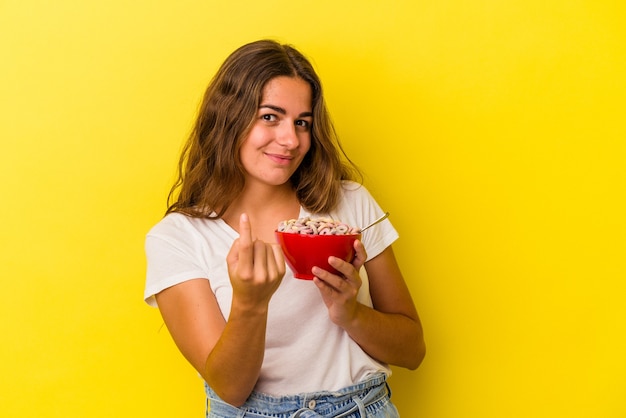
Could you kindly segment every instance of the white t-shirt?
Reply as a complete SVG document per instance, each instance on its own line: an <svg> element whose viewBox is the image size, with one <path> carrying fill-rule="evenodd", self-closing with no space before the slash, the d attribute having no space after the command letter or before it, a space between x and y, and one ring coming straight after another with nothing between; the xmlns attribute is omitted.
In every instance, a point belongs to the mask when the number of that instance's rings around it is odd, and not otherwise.
<svg viewBox="0 0 626 418"><path fill-rule="evenodd" d="M367 355L345 331L330 321L327 309L316 286L311 281L295 279L287 266L285 277L269 303L265 355L255 391L277 396L325 390L333 391L357 383L373 373L381 371L390 375L390 368ZM144 298L150 306L156 306L154 295L167 288L187 280L206 277L216 297L224 318L228 319L232 297L232 288L227 270L226 257L238 233L221 219L213 220L189 217L177 212L166 216L150 230L146 238L147 276ZM313 215L330 217L354 226L365 226L384 213L365 187L352 182L345 182L341 202L332 213ZM362 238L369 259L378 255L399 237L388 219L364 232ZM357 299L362 303L372 307L367 276L363 267L360 274L363 282ZM301 208L299 217L314 216Z"/></svg>

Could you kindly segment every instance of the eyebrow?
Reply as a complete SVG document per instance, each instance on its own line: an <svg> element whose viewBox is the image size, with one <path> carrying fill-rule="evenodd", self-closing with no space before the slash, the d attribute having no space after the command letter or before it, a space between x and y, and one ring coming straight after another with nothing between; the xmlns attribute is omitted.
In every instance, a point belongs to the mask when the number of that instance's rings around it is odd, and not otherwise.
<svg viewBox="0 0 626 418"><path fill-rule="evenodd" d="M287 113L285 109L278 106L273 105L269 104L263 104L258 107L260 108L268 108L273 110L283 115ZM312 117L314 113L310 112L303 112L298 115L298 117Z"/></svg>

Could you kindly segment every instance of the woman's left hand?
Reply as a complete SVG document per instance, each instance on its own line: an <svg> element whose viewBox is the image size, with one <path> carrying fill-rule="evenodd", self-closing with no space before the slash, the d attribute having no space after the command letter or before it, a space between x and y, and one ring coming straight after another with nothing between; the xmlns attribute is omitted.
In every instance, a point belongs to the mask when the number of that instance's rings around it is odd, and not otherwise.
<svg viewBox="0 0 626 418"><path fill-rule="evenodd" d="M312 272L315 276L313 280L316 285L319 289L324 302L328 309L330 318L332 322L340 326L345 327L355 318L357 309L357 295L362 284L359 271L365 262L367 255L364 246L360 240L354 241L355 257L351 264L337 257L329 257L329 264L342 274L336 275L318 267L314 267Z"/></svg>

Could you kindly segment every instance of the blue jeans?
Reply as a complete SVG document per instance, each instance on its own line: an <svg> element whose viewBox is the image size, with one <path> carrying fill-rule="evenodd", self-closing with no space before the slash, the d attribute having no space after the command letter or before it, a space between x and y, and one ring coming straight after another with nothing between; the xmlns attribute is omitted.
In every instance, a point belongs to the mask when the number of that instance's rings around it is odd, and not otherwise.
<svg viewBox="0 0 626 418"><path fill-rule="evenodd" d="M277 418L314 418L318 417L331 418L399 418L398 411L390 400L391 393L386 381L386 375L381 373L372 376L364 381L357 384L334 392L324 391L287 396L276 397L264 394L253 392L245 403L241 407L237 408L221 400L209 386L205 384L207 396L207 418L264 418L268 417Z"/></svg>

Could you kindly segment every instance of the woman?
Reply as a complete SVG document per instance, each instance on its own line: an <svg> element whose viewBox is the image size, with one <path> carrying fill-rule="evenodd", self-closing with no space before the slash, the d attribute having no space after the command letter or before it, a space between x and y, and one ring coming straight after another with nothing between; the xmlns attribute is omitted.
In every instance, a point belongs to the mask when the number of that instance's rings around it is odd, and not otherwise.
<svg viewBox="0 0 626 418"><path fill-rule="evenodd" d="M178 348L205 381L210 417L251 416L293 417L298 416L397 417L386 382L390 364L415 370L421 364L425 350L419 318L390 246L398 235L388 220L363 233L362 241L355 241L355 260L350 263L331 257L328 263L342 274L338 276L316 267L314 282L296 279L286 267L280 247L275 243L274 232L280 221L308 216L328 216L356 226L366 225L383 212L364 187L355 181L359 174L339 144L326 109L320 81L308 60L293 47L264 39L240 47L227 58L208 87L193 130L181 156L178 180L172 189L166 216L150 231L145 241L148 265L145 301L158 307Z"/></svg>

